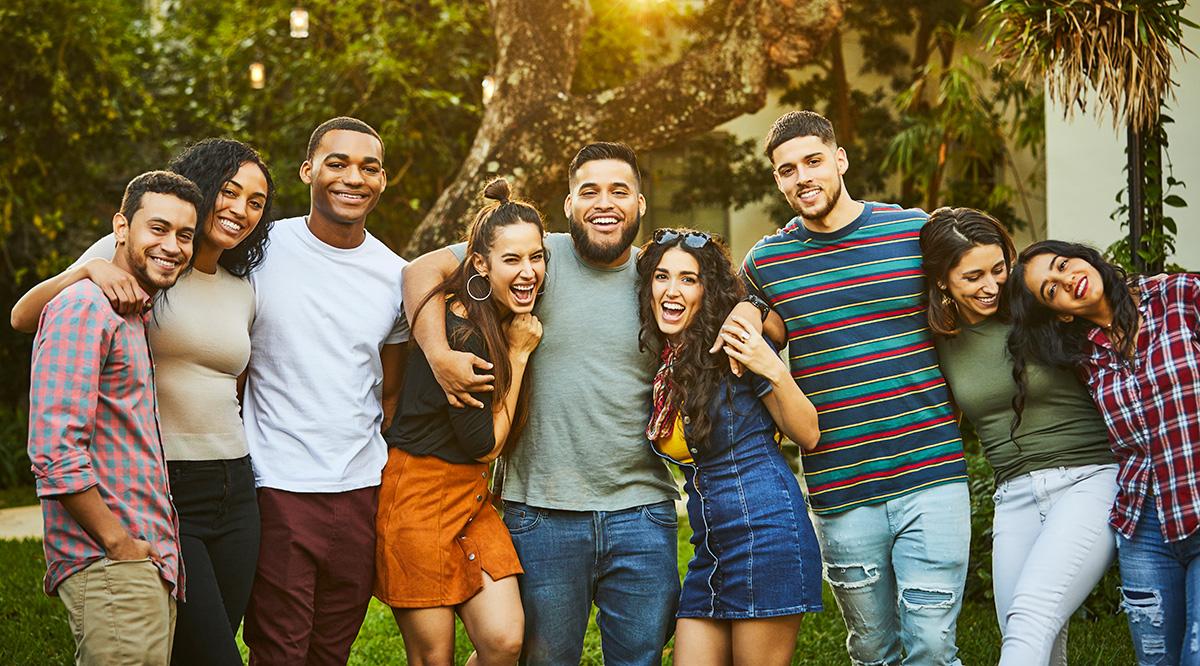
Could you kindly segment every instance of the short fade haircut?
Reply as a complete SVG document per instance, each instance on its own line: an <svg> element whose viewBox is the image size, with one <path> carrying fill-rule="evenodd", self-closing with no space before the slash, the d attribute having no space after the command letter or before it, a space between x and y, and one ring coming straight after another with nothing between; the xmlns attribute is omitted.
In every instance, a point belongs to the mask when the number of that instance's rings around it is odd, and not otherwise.
<svg viewBox="0 0 1200 666"><path fill-rule="evenodd" d="M323 137L331 131L340 130L354 131L372 136L380 143L381 151L381 158L384 151L384 142L376 130L366 123L356 118L340 116L328 120L320 124L311 134L307 149L306 159L311 161Z"/></svg>
<svg viewBox="0 0 1200 666"><path fill-rule="evenodd" d="M815 136L828 146L835 147L837 143L834 129L829 120L815 112L805 110L788 112L775 121L768 132L765 142L765 154L768 159L773 162L773 151L784 143L795 138L809 136Z"/></svg>
<svg viewBox="0 0 1200 666"><path fill-rule="evenodd" d="M144 173L133 178L126 187L121 204L120 214L131 222L134 215L141 207L142 200L145 194L150 193L164 194L174 196L192 205L196 209L198 217L203 204L203 197L197 185L186 177L169 171L156 170Z"/></svg>
<svg viewBox="0 0 1200 666"><path fill-rule="evenodd" d="M617 160L627 163L631 168L635 176L637 189L641 190L641 175L635 152L627 144L618 142L596 142L584 146L576 155L569 164L569 182L574 183L575 175L582 166L588 162L600 160Z"/></svg>

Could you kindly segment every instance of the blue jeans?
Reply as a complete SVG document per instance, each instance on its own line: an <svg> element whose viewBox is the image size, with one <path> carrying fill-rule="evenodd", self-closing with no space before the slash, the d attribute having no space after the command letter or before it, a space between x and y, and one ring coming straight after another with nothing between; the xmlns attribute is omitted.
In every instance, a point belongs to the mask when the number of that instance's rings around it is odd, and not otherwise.
<svg viewBox="0 0 1200 666"><path fill-rule="evenodd" d="M661 663L661 652L672 631L680 588L677 564L677 515L673 502L668 501L612 512L580 512L543 509L506 501L503 515L525 572L518 581L526 617L522 663L534 665L579 665L591 606L595 602L605 665L645 665Z"/></svg>
<svg viewBox="0 0 1200 666"><path fill-rule="evenodd" d="M1162 665L1200 666L1200 533L1196 533L1181 541L1173 543L1164 542L1157 513L1157 503L1153 497L1147 497L1132 538L1117 536L1118 555L1122 582L1123 607L1126 612L1139 666Z"/></svg>
<svg viewBox="0 0 1200 666"><path fill-rule="evenodd" d="M827 578L848 629L847 650L854 666L892 666L903 663L936 666L962 666L957 657L956 624L962 601L970 543L970 509L967 483L954 482L915 492L881 503L858 507L842 513L815 517Z"/></svg>

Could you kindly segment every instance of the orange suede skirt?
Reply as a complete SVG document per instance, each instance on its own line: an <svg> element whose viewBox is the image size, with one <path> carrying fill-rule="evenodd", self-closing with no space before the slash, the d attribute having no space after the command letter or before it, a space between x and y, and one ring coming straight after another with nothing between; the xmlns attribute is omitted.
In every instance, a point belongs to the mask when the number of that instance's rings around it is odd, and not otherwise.
<svg viewBox="0 0 1200 666"><path fill-rule="evenodd" d="M426 608L458 605L470 599L482 589L484 571L494 580L523 573L509 533L491 502L488 464L453 464L432 456L416 456L392 447L382 477L377 518L376 568L374 595L389 606L399 608Z"/></svg>

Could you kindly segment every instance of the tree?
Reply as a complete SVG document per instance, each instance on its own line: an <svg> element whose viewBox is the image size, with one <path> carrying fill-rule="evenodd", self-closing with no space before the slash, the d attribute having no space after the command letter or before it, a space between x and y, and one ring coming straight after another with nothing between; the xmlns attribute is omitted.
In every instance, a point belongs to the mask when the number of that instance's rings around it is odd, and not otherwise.
<svg viewBox="0 0 1200 666"><path fill-rule="evenodd" d="M845 185L856 196L932 209L945 204L986 209L1012 228L1022 228L1034 215L1027 191L1039 175L1019 172L1013 150L1028 150L1036 156L1042 148L1044 130L1040 89L1011 80L1003 66L993 70L979 50L985 39L978 25L980 4L973 0L859 0L847 4L844 20L811 65L780 82L782 104L821 111L832 121L852 163ZM756 141L740 142L729 136L707 136L696 140L698 159L689 161L684 181L693 186L677 194L678 204L745 205L771 195L774 189ZM792 214L777 196L771 196L772 214L782 221ZM862 55L861 67L857 71L849 64L852 53Z"/></svg>
<svg viewBox="0 0 1200 666"><path fill-rule="evenodd" d="M1182 47L1182 31L1185 26L1198 27L1181 16L1185 0L1097 0L1089 3L1070 0L993 0L985 10L994 24L992 47L999 59L1015 63L1017 73L1032 82L1047 81L1048 95L1063 106L1066 117L1085 106L1089 89L1097 93L1102 105L1112 113L1114 123L1124 121L1127 127L1129 243L1131 264L1138 271L1160 272L1174 233L1163 217L1162 154L1163 137L1161 111L1165 96L1170 92L1173 50Z"/></svg>
<svg viewBox="0 0 1200 666"><path fill-rule="evenodd" d="M815 55L843 15L837 0L732 0L710 3L703 23L713 27L695 36L680 58L621 85L576 95L572 88L584 35L593 14L587 0L490 0L497 58L492 73L497 86L462 166L425 217L406 249L410 254L439 247L454 239L483 182L497 174L509 175L518 191L550 207L560 201L567 162L583 143L599 139L624 140L637 150L652 150L707 131L728 120L763 107L772 71L803 64Z"/></svg>

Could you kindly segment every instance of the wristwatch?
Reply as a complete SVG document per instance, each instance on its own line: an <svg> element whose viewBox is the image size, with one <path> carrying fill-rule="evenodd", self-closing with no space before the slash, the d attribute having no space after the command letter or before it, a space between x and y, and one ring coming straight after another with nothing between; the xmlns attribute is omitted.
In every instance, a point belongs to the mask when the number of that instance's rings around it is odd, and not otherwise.
<svg viewBox="0 0 1200 666"><path fill-rule="evenodd" d="M754 294L748 294L743 300L743 302L748 302L760 311L762 321L765 322L771 310L771 308L769 304Z"/></svg>

